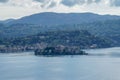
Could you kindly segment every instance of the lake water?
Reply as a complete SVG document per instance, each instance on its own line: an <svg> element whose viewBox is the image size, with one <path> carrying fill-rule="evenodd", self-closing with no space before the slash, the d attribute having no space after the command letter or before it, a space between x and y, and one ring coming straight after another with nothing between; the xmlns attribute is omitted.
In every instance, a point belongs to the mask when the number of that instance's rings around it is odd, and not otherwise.
<svg viewBox="0 0 120 80"><path fill-rule="evenodd" d="M120 80L120 49L119 47L117 48L100 49L88 50L84 50L92 55L88 56L72 56L56 57L40 57L32 55L32 51L31 53L26 55L22 54L18 55L19 54L0 55L0 80Z"/></svg>

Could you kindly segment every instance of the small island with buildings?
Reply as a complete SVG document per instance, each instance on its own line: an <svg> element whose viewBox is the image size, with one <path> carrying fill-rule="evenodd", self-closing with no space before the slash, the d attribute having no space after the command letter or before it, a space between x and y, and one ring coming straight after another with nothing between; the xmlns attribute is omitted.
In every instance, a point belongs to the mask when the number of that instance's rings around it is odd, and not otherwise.
<svg viewBox="0 0 120 80"><path fill-rule="evenodd" d="M58 46L54 47L48 47L41 49L36 49L35 51L35 55L46 56L57 56L70 55L88 55L88 53L86 53L79 48L77 47L71 47L61 46Z"/></svg>

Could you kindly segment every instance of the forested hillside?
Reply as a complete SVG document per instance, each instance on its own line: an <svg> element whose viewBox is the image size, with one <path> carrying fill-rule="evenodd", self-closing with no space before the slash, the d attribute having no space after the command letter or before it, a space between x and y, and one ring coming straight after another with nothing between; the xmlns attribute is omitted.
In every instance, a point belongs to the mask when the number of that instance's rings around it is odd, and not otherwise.
<svg viewBox="0 0 120 80"><path fill-rule="evenodd" d="M113 46L120 46L120 21L119 16L101 15L100 15L89 13L70 14L66 14L48 13L39 13L41 14L37 14L21 18L21 19L9 21L8 19L9 22L5 24L6 23L0 23L0 39L15 38L20 38L28 36L35 35L39 33L46 32L46 35L49 32L54 32L67 31L82 30L86 30L93 35L96 36L103 38L105 40L111 41ZM22 23L25 21L23 20L30 21L28 20L36 22L37 20L38 22L39 23L41 23L41 22L42 20L44 24L32 24L32 22L26 23ZM49 24L53 24L54 21L54 25L47 25ZM65 21L66 21L66 23L62 23ZM48 17L44 16L47 15L48 15ZM56 23L60 23L59 25ZM47 36L51 36L50 34ZM57 21L57 22L55 21L56 19ZM63 17L58 17L61 16ZM85 44L87 43L86 41ZM33 19L34 17L34 21ZM40 22L39 21L40 20L41 20ZM77 17L74 17L75 16ZM53 18L50 18L51 17ZM66 17L68 18L65 18ZM91 19L88 19L89 18ZM77 20L74 20L75 19Z"/></svg>
<svg viewBox="0 0 120 80"><path fill-rule="evenodd" d="M90 48L102 48L111 47L112 45L111 41L103 39L99 37L97 37L93 35L91 35L88 31L82 30L75 30L71 31L58 31L46 32L42 32L38 34L31 36L24 37L18 38L4 39L0 41L1 43L1 45L0 50L3 51L20 51L24 50L22 51L34 50L38 48L49 46L56 46L58 45L67 46L71 47L69 46L74 46L79 47L83 49Z"/></svg>

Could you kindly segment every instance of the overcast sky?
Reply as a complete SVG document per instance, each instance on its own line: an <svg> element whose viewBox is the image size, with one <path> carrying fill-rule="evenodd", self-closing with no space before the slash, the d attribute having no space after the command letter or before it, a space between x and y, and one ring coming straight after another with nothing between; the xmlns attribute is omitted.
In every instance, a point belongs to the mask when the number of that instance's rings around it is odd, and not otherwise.
<svg viewBox="0 0 120 80"><path fill-rule="evenodd" d="M0 20L2 20L12 18L19 18L23 16L30 15L35 13L44 12L54 12L66 13L75 12L73 13L91 12L101 14L105 14L120 15L120 0L0 0Z"/></svg>

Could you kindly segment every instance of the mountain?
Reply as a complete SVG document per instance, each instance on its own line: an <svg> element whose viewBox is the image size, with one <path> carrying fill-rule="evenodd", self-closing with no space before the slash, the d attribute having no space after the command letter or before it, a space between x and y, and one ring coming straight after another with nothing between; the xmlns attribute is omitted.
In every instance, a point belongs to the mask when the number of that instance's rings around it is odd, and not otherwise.
<svg viewBox="0 0 120 80"><path fill-rule="evenodd" d="M75 30L87 30L91 33L97 36L102 36L109 37L115 35L119 35L120 33L120 19L118 20L111 20L101 21L89 23L75 24L63 25L47 26L38 25L30 24L13 24L9 26L3 25L5 24L0 24L0 35L3 35L5 37L20 37L32 35L36 34L40 32L56 31L63 30L68 30L66 31Z"/></svg>
<svg viewBox="0 0 120 80"><path fill-rule="evenodd" d="M24 17L20 19L9 21L8 19L8 23L0 24L0 38L5 37L5 38L9 38L14 37L12 38L19 37L23 37L32 35L36 34L40 32L58 31L63 31L80 30L86 30L93 34L93 35L102 37L106 39L107 40L109 40L114 41L112 42L116 44L114 45L119 45L120 47L120 16L108 15L101 15L90 13L55 13L45 12L47 13L42 13L36 14L29 16Z"/></svg>
<svg viewBox="0 0 120 80"><path fill-rule="evenodd" d="M5 24L9 23L13 21L15 21L15 19L6 19L8 20L4 20L3 23Z"/></svg>
<svg viewBox="0 0 120 80"><path fill-rule="evenodd" d="M1 20L0 23L2 24L6 24L11 22L15 20L16 19L9 19L5 20Z"/></svg>
<svg viewBox="0 0 120 80"><path fill-rule="evenodd" d="M99 21L111 20L114 19L114 20L116 19L120 19L120 16L110 15L100 15L92 13L57 13L49 12L45 12L43 13L34 14L32 15L23 17L17 20L10 21L8 24L19 24L17 23L22 24L31 24L44 25L48 25L46 26L53 25L57 25L70 24L74 24L89 23Z"/></svg>

